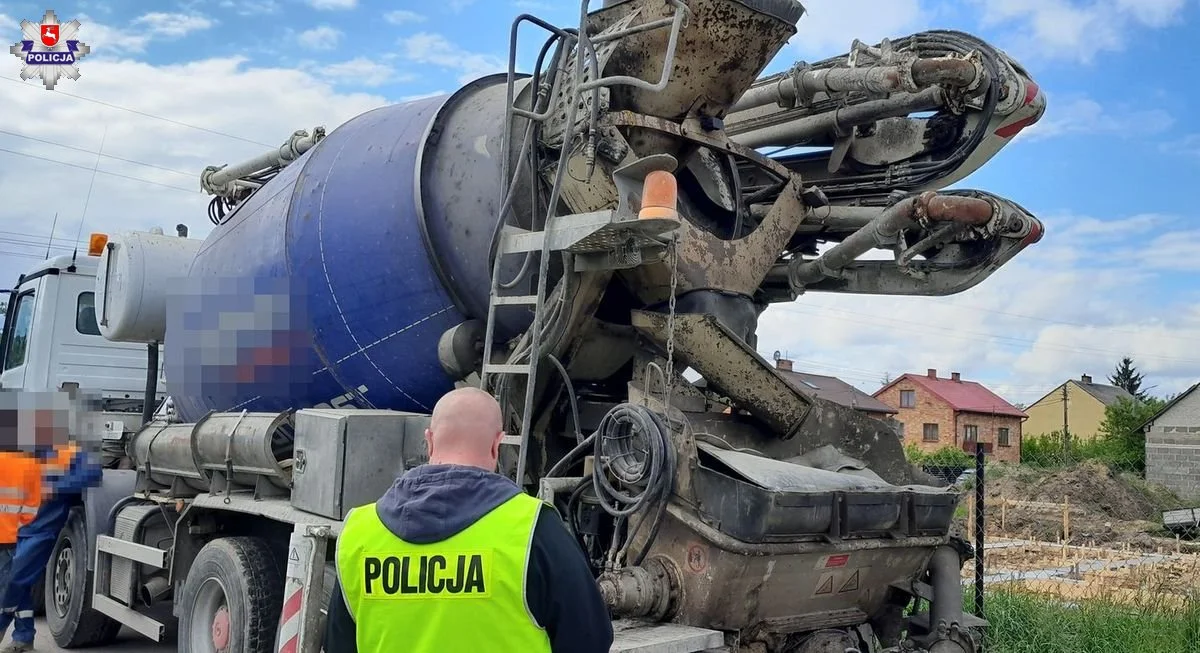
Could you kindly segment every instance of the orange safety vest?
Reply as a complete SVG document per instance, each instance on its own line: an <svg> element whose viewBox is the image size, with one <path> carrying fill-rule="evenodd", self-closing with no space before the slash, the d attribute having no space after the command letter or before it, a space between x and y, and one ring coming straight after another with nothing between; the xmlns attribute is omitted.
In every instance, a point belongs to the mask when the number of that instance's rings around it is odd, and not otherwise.
<svg viewBox="0 0 1200 653"><path fill-rule="evenodd" d="M0 546L16 544L18 528L33 521L41 503L42 481L42 469L35 457L22 452L0 451Z"/></svg>
<svg viewBox="0 0 1200 653"><path fill-rule="evenodd" d="M49 477L54 480L65 475L69 471L71 463L79 451L78 446L72 443L55 446L54 455L43 460L42 465L42 471L44 476Z"/></svg>

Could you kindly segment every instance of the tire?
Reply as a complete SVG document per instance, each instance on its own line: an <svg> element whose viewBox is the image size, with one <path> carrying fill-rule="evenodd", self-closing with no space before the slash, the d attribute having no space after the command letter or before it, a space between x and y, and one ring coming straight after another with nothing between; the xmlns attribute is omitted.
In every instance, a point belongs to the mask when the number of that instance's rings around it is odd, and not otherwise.
<svg viewBox="0 0 1200 653"><path fill-rule="evenodd" d="M92 575L87 571L88 543L82 518L79 512L73 511L58 537L46 569L43 586L47 624L57 645L67 649L111 644L116 640L122 624L89 607L94 585Z"/></svg>
<svg viewBox="0 0 1200 653"><path fill-rule="evenodd" d="M45 602L45 571L34 585L32 594L35 617L46 617Z"/></svg>
<svg viewBox="0 0 1200 653"><path fill-rule="evenodd" d="M211 541L202 548L192 564L182 589L179 610L178 650L190 653L215 653L219 643L222 649L242 653L273 653L273 645L282 605L283 577L276 558L264 540L252 537L231 537Z"/></svg>

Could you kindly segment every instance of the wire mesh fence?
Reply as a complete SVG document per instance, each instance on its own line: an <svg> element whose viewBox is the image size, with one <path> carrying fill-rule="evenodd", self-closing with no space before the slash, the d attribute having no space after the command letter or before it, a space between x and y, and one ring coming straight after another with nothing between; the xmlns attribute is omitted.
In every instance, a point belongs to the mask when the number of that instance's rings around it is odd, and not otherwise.
<svg viewBox="0 0 1200 653"><path fill-rule="evenodd" d="M1053 433L1024 438L1019 461L998 462L983 443L974 443L975 452L926 456L925 470L959 484L966 491L956 516L959 535L972 543L976 556L962 571L967 609L990 621L984 644L988 653L1036 651L1172 653L1197 650L1200 633L1200 491L1200 427L1178 433L1176 427L1155 427L1120 438Z"/></svg>

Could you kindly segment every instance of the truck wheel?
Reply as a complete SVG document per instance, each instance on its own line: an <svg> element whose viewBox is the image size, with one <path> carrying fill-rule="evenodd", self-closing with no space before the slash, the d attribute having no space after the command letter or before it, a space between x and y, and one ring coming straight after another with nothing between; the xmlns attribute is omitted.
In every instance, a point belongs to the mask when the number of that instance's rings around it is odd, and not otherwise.
<svg viewBox="0 0 1200 653"><path fill-rule="evenodd" d="M82 518L79 512L72 512L67 523L59 534L44 574L44 593L47 624L57 645L66 649L110 644L115 641L122 624L89 607L93 590L92 578L87 569L88 543Z"/></svg>
<svg viewBox="0 0 1200 653"><path fill-rule="evenodd" d="M191 653L271 653L282 606L282 575L275 557L264 540L253 537L231 537L211 541L201 549L191 566L182 590L178 643L179 650Z"/></svg>
<svg viewBox="0 0 1200 653"><path fill-rule="evenodd" d="M45 604L45 573L42 574L34 585L32 594L35 617L43 617L46 615Z"/></svg>

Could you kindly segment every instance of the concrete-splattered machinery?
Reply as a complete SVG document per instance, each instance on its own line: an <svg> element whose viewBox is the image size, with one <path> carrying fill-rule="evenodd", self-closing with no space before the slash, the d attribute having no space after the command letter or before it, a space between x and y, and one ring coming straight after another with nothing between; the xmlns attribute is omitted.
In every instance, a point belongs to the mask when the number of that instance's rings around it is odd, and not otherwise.
<svg viewBox="0 0 1200 653"><path fill-rule="evenodd" d="M588 13L584 2L578 28L560 28L525 14L513 22L509 73L483 77L453 94L382 107L352 119L329 133L301 134L264 160L204 172L216 226L189 266L189 281L199 284L167 308L165 378L179 420L200 423L276 423L275 415L317 406L425 412L454 384L481 384L500 398L508 423L501 469L555 503L592 562L613 615L724 630L731 650L800 653L913 651L975 653L981 621L963 613L959 568L973 552L949 530L959 496L909 465L892 427L793 386L756 353L757 319L772 302L790 302L808 292L944 296L972 287L1043 235L1042 224L1016 203L981 190L942 190L978 168L1045 110L1044 96L1022 68L991 45L958 31L928 31L870 46L855 40L847 54L759 77L795 33L805 9L796 0L619 0ZM171 427L155 422L135 438L130 460L153 490L172 497L170 450L180 455L191 495L238 473L234 444L193 465L212 426ZM252 469L304 469L289 417L283 426L262 429ZM212 316L236 310L271 322L252 326L254 342L211 335L230 325ZM530 74L515 72L520 28L547 34ZM152 442L166 428L177 430L179 446ZM246 303L274 295L273 310ZM287 493L290 482L272 481L273 492ZM893 256L861 258L873 249Z"/></svg>

